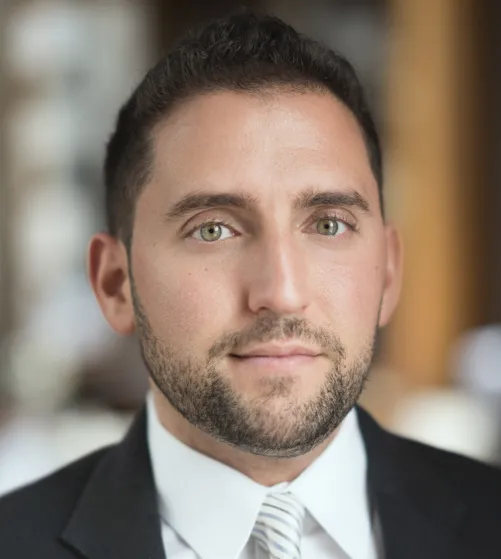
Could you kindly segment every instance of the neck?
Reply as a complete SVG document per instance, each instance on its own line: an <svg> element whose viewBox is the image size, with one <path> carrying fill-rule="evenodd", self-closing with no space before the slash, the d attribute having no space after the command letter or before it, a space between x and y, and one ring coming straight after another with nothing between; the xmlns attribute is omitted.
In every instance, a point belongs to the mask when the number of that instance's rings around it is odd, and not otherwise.
<svg viewBox="0 0 501 559"><path fill-rule="evenodd" d="M239 471L259 484L269 487L282 482L291 482L297 477L312 463L317 459L337 434L337 430L324 441L309 452L303 455L291 458L278 458L255 455L220 441L191 424L173 407L155 386L153 392L155 408L161 425L180 441L191 448L203 454L227 465Z"/></svg>

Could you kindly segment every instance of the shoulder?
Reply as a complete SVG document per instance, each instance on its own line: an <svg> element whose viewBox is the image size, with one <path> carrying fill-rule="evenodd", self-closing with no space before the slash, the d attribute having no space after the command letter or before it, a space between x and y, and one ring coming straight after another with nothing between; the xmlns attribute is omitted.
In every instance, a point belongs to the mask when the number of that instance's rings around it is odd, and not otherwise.
<svg viewBox="0 0 501 559"><path fill-rule="evenodd" d="M439 478L447 485L462 495L469 503L482 505L487 503L495 504L497 509L501 509L501 468L452 452L440 449L392 434L396 446L405 458L408 465L416 474L428 472Z"/></svg>
<svg viewBox="0 0 501 559"><path fill-rule="evenodd" d="M49 541L47 536L51 536L51 540L55 540L68 520L85 486L97 465L112 447L106 447L70 464L47 477L12 492L0 498L0 549L3 549L2 554L16 549L18 553L22 547L40 545L43 539Z"/></svg>
<svg viewBox="0 0 501 559"><path fill-rule="evenodd" d="M501 514L501 469L455 453L442 450L423 444L392 435L395 441L395 445L406 458L402 463L410 472L409 480L413 487L414 502L420 510L425 511L426 517L439 526L450 526L454 518L457 518L456 529L462 542L476 552L475 556L482 557L501 556L501 544L498 536Z"/></svg>
<svg viewBox="0 0 501 559"><path fill-rule="evenodd" d="M433 500L438 493L446 493L454 496L483 519L489 517L498 519L501 514L501 468L455 453L433 447L392 433L380 427L367 412L359 408L358 413L359 422L367 451L370 471L372 469L377 483L386 486L394 485L395 479L413 487L413 494L420 500Z"/></svg>

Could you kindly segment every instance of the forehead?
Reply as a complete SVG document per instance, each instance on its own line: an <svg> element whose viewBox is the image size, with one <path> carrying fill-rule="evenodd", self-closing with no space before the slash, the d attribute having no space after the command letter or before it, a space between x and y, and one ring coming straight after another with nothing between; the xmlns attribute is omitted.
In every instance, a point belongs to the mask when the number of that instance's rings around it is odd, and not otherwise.
<svg viewBox="0 0 501 559"><path fill-rule="evenodd" d="M203 188L217 189L222 191L247 190L257 197L277 196L292 197L303 188L330 188L355 190L377 204L377 185L370 166L367 150L359 124L349 110L330 93L314 92L278 92L259 94L223 91L196 96L181 104L164 120L158 124L153 133L154 159L151 187L162 192L165 199L174 199L192 190Z"/></svg>

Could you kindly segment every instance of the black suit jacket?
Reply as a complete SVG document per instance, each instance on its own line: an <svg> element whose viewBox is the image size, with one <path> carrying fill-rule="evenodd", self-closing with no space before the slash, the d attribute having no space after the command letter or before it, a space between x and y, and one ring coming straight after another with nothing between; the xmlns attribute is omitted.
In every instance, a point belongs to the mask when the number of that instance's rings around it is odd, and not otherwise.
<svg viewBox="0 0 501 559"><path fill-rule="evenodd" d="M164 559L156 497L146 440L146 413L144 409L138 416L127 436L120 444L98 451L46 478L0 499L0 558L5 559ZM380 428L367 413L359 409L359 420L368 455L368 481L372 499L381 524L386 559L501 559L501 471L462 457L397 437Z"/></svg>

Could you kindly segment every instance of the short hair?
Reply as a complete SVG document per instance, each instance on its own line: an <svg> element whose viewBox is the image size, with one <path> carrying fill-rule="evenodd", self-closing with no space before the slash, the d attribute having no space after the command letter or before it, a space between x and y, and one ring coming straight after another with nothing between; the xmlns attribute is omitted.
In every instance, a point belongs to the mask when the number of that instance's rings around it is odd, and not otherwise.
<svg viewBox="0 0 501 559"><path fill-rule="evenodd" d="M182 101L200 94L224 90L257 93L275 88L302 91L329 91L348 108L357 120L365 141L370 165L378 185L380 205L383 212L382 179L382 157L379 137L360 82L352 65L342 56L321 43L303 35L277 17L245 11L214 19L189 31L147 74L120 110L115 129L108 144L104 169L106 193L106 215L109 234L120 237L129 247L132 236L136 199L149 179L153 163L152 131L154 126L163 119Z"/></svg>

